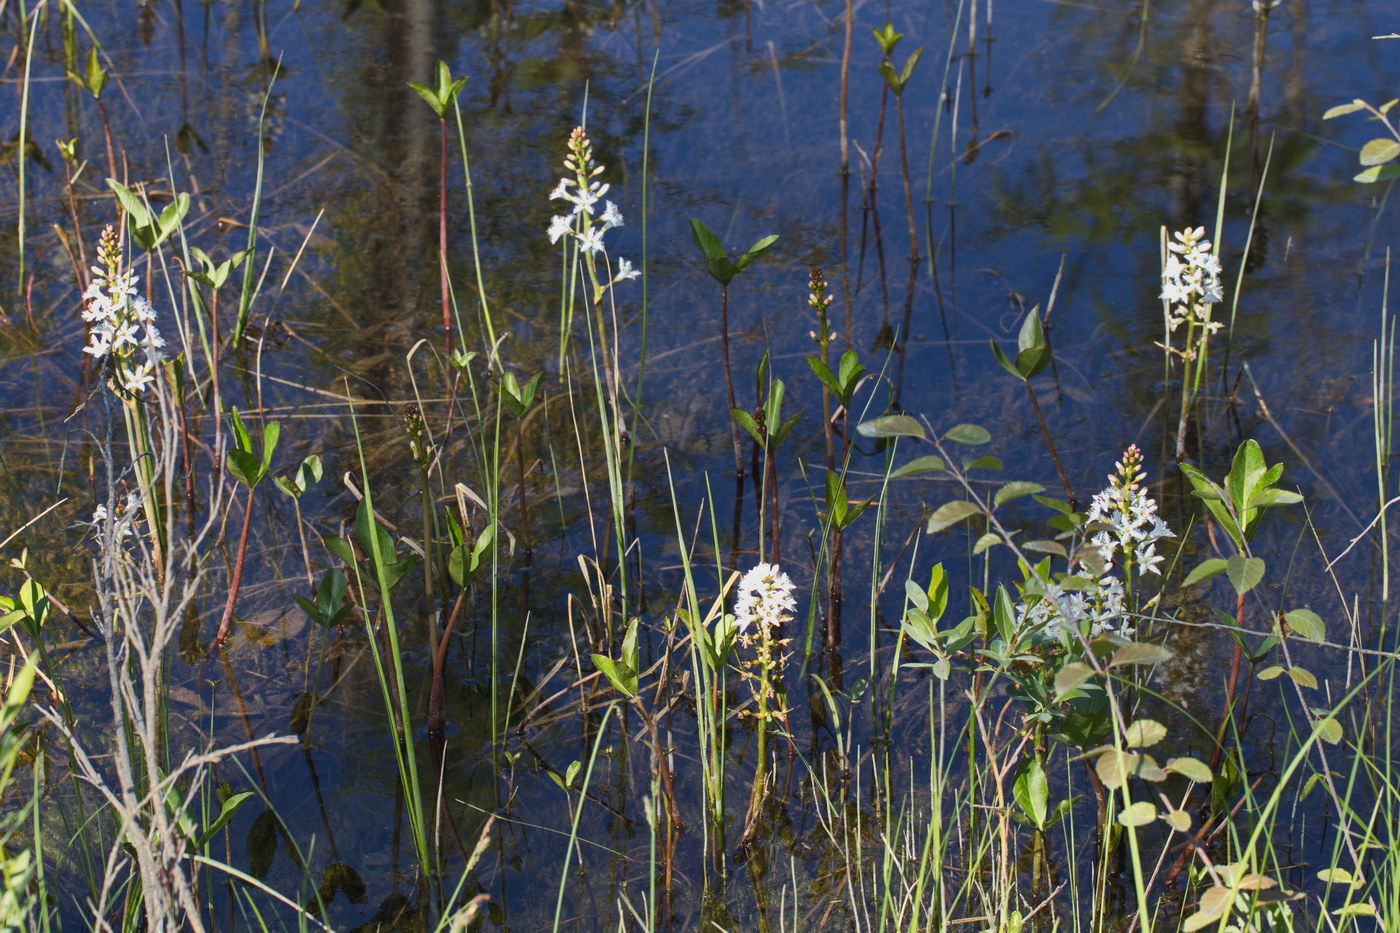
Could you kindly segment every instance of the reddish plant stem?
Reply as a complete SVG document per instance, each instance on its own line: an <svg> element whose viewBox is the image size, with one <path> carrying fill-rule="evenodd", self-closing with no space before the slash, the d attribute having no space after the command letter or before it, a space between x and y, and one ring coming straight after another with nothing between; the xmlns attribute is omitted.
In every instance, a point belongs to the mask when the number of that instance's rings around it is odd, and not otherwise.
<svg viewBox="0 0 1400 933"><path fill-rule="evenodd" d="M221 651L226 641L243 574L252 514L253 488L250 487L230 586L229 593L214 645L211 654Z"/></svg>
<svg viewBox="0 0 1400 933"><path fill-rule="evenodd" d="M441 722L441 701L444 666L451 633L455 626L467 592L465 587L459 594L446 627L433 654L433 663L428 712L428 731L430 736L440 736L443 732Z"/></svg>

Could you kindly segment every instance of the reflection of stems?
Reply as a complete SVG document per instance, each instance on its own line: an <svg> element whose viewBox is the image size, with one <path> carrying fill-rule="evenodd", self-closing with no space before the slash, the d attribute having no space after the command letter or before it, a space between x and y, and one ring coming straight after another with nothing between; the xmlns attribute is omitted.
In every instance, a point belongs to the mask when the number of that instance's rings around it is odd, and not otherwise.
<svg viewBox="0 0 1400 933"><path fill-rule="evenodd" d="M523 454L524 440L524 424L522 415L517 421L517 458L519 503L523 549L528 561L531 554L531 541L529 512L527 496L525 459Z"/></svg>
<svg viewBox="0 0 1400 933"><path fill-rule="evenodd" d="M1234 705L1242 663L1242 648L1237 640L1234 646L1221 723L1216 736L1216 745L1212 755L1210 767L1213 772L1219 765L1224 753L1224 740L1227 727L1234 717ZM1244 609L1244 594L1237 594L1237 605L1235 621L1237 630L1242 628Z"/></svg>
<svg viewBox="0 0 1400 933"><path fill-rule="evenodd" d="M1035 393L1028 378L1023 380L1035 412L1041 432L1069 502L1073 505L1077 505L1077 500L1060 461Z"/></svg>
<svg viewBox="0 0 1400 933"><path fill-rule="evenodd" d="M727 392L728 407L731 412L737 408L730 358L728 318L728 292L727 285L721 285L721 340L724 372ZM735 475L740 478L744 475L737 422L736 424L731 417L730 426L735 458Z"/></svg>

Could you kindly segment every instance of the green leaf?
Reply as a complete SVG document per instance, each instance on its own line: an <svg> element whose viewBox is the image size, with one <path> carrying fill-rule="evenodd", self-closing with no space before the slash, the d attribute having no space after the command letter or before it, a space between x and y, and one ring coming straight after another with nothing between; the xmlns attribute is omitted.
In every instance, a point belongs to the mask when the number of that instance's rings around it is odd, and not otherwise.
<svg viewBox="0 0 1400 933"><path fill-rule="evenodd" d="M1356 902L1344 906L1333 911L1333 915L1342 918L1358 916L1375 917L1376 913L1375 908L1369 902Z"/></svg>
<svg viewBox="0 0 1400 933"><path fill-rule="evenodd" d="M1180 757L1167 760L1165 766L1166 770L1179 774L1191 781L1197 783L1209 783L1212 779L1212 773L1206 765L1193 757Z"/></svg>
<svg viewBox="0 0 1400 933"><path fill-rule="evenodd" d="M690 222L693 241L708 261L712 262L726 258L726 254L722 245L702 221L692 218Z"/></svg>
<svg viewBox="0 0 1400 933"><path fill-rule="evenodd" d="M980 509L973 503L961 500L946 503L938 508L929 519L926 531L929 534L934 534L975 515L981 514Z"/></svg>
<svg viewBox="0 0 1400 933"><path fill-rule="evenodd" d="M964 471L969 471L975 469L983 469L1000 470L1003 466L1002 461L998 458L992 455L985 455L974 458L965 459L962 464Z"/></svg>
<svg viewBox="0 0 1400 933"><path fill-rule="evenodd" d="M1013 481L1004 485L995 493L993 501L994 507L998 507L1006 502L1017 498L1036 494L1045 491L1045 487L1036 483L1024 481Z"/></svg>
<svg viewBox="0 0 1400 933"><path fill-rule="evenodd" d="M1329 744L1335 745L1340 743L1343 737L1343 731L1341 726L1335 718L1330 717L1314 722L1314 728L1319 737Z"/></svg>
<svg viewBox="0 0 1400 933"><path fill-rule="evenodd" d="M1356 99L1351 102L1346 104L1337 105L1328 109L1321 119L1328 120L1341 116L1350 114L1367 108L1365 102L1359 99Z"/></svg>
<svg viewBox="0 0 1400 933"><path fill-rule="evenodd" d="M973 546L973 555L979 555L991 547L1002 544L1002 539L997 533L989 531L980 536Z"/></svg>
<svg viewBox="0 0 1400 933"><path fill-rule="evenodd" d="M1251 557L1247 558L1242 555L1234 555L1226 560L1226 572L1237 593L1242 595L1255 587L1263 577L1265 570L1265 562L1261 559Z"/></svg>
<svg viewBox="0 0 1400 933"><path fill-rule="evenodd" d="M435 115L440 119L444 118L445 110L444 103L439 100L435 90L417 82L409 81L408 86L418 94L432 109Z"/></svg>
<svg viewBox="0 0 1400 933"><path fill-rule="evenodd" d="M1088 664L1081 662L1071 662L1059 670L1054 679L1054 686L1057 699L1062 698L1080 687L1095 675L1094 669Z"/></svg>
<svg viewBox="0 0 1400 933"><path fill-rule="evenodd" d="M1134 776L1141 760L1140 756L1113 748L1109 748L1100 755L1095 764L1095 770L1104 786L1111 789L1116 789L1124 785L1129 777Z"/></svg>
<svg viewBox="0 0 1400 933"><path fill-rule="evenodd" d="M1277 665L1273 665L1260 671L1256 676L1262 681L1267 681L1275 679L1284 673L1284 667Z"/></svg>
<svg viewBox="0 0 1400 933"><path fill-rule="evenodd" d="M1127 727L1124 738L1128 747L1133 748L1151 747L1161 741L1167 734L1166 727L1154 720L1143 719L1133 722Z"/></svg>
<svg viewBox="0 0 1400 933"><path fill-rule="evenodd" d="M203 832L195 843L194 849L203 850L219 831L228 823L247 800L255 796L254 792L249 791L233 795L223 801L219 815Z"/></svg>
<svg viewBox="0 0 1400 933"><path fill-rule="evenodd" d="M767 439L762 434L756 421L748 411L740 408L736 408L730 411L730 418L742 428L762 447L767 447Z"/></svg>
<svg viewBox="0 0 1400 933"><path fill-rule="evenodd" d="M1190 813L1185 810L1171 810L1161 816L1175 832L1184 833L1189 831L1192 825L1192 818Z"/></svg>
<svg viewBox="0 0 1400 933"><path fill-rule="evenodd" d="M1362 165L1369 166L1377 166L1391 161L1400 155L1400 143L1392 138L1378 138L1367 142L1360 151L1359 160Z"/></svg>
<svg viewBox="0 0 1400 933"><path fill-rule="evenodd" d="M912 74L922 55L924 48L921 46L912 53L906 61L901 71L899 82L900 94L911 78Z"/></svg>
<svg viewBox="0 0 1400 933"><path fill-rule="evenodd" d="M987 430L975 424L959 424L948 430L943 436L944 440L964 445L979 445L989 443L992 437Z"/></svg>
<svg viewBox="0 0 1400 933"><path fill-rule="evenodd" d="M615 661L597 653L591 655L596 667L607 677L614 687L629 698L634 698L636 694L638 676L637 672L621 661Z"/></svg>
<svg viewBox="0 0 1400 933"><path fill-rule="evenodd" d="M1211 558L1204 561L1190 572L1183 581L1182 586L1186 587L1218 575L1227 569L1226 560L1218 558Z"/></svg>
<svg viewBox="0 0 1400 933"><path fill-rule="evenodd" d="M1319 616L1309 609L1297 609L1288 612L1284 615L1285 620L1294 634L1306 639L1319 642L1325 641L1326 636L1325 625Z"/></svg>
<svg viewBox="0 0 1400 933"><path fill-rule="evenodd" d="M322 539L328 551L347 565L353 565L356 559L353 549L348 541L340 537L326 535Z"/></svg>
<svg viewBox="0 0 1400 933"><path fill-rule="evenodd" d="M1154 804L1144 801L1140 801L1132 804L1117 815L1117 822L1126 827L1138 827L1146 825L1154 821L1157 817L1157 810Z"/></svg>
<svg viewBox="0 0 1400 933"><path fill-rule="evenodd" d="M934 622L938 621L946 610L949 594L949 582L943 566L940 562L932 568L929 585L926 591L927 599L927 611Z"/></svg>
<svg viewBox="0 0 1400 933"><path fill-rule="evenodd" d="M1025 378L1017 368L1015 364L1011 361L994 340L989 342L996 362L1002 368L1011 375L1019 380L1025 381Z"/></svg>
<svg viewBox="0 0 1400 933"><path fill-rule="evenodd" d="M805 358L810 369L822 384L834 395L839 399L842 394L842 386L827 364L816 355L808 354Z"/></svg>
<svg viewBox="0 0 1400 933"><path fill-rule="evenodd" d="M736 275L742 272L754 262L779 239L779 235L774 234L763 237L758 241L742 256L734 262L734 274Z"/></svg>
<svg viewBox="0 0 1400 933"><path fill-rule="evenodd" d="M895 414L880 417L857 425L857 432L865 437L874 438L907 437L926 439L927 436L922 425L915 419L907 415Z"/></svg>
<svg viewBox="0 0 1400 933"><path fill-rule="evenodd" d="M937 653L938 637L937 628L926 612L913 607L907 612L902 622L902 629L907 636L931 652Z"/></svg>
<svg viewBox="0 0 1400 933"><path fill-rule="evenodd" d="M113 178L107 178L107 185L114 193L121 207L128 215L133 228L149 227L151 223L150 215L142 199L129 189Z"/></svg>
<svg viewBox="0 0 1400 933"><path fill-rule="evenodd" d="M1298 667L1291 667L1287 672L1291 679L1300 687L1311 689L1315 689L1319 686L1316 678L1312 673L1304 668Z"/></svg>
<svg viewBox="0 0 1400 933"><path fill-rule="evenodd" d="M1372 183L1400 178L1400 166L1388 164L1368 168L1356 175L1353 180L1360 183Z"/></svg>
<svg viewBox="0 0 1400 933"><path fill-rule="evenodd" d="M1172 651L1164 646L1146 643L1132 643L1121 647L1113 654L1109 663L1110 667L1133 665L1153 665L1165 662L1174 656Z"/></svg>
<svg viewBox="0 0 1400 933"><path fill-rule="evenodd" d="M1018 335L1018 351L1015 366L1016 370L1025 381L1041 373L1049 362L1049 349L1045 339L1038 306L1028 313Z"/></svg>
<svg viewBox="0 0 1400 933"><path fill-rule="evenodd" d="M887 22L881 29L871 29L874 37L881 50L883 56L890 57L899 40L904 37L902 33L895 32L892 23Z"/></svg>
<svg viewBox="0 0 1400 933"><path fill-rule="evenodd" d="M84 76L86 88L95 99L99 99L108 79L107 73L100 65L96 45L90 49L86 59Z"/></svg>
<svg viewBox="0 0 1400 933"><path fill-rule="evenodd" d="M904 587L906 596L912 605L918 610L922 612L927 612L929 605L928 597L923 588L912 579L906 579Z"/></svg>
<svg viewBox="0 0 1400 933"><path fill-rule="evenodd" d="M231 449L226 452L226 466L229 472L237 481L250 488L255 487L262 478L262 464L253 454L245 450Z"/></svg>
<svg viewBox="0 0 1400 933"><path fill-rule="evenodd" d="M943 460L935 455L927 455L911 461L890 474L891 478L907 476L936 471L946 471L946 466Z"/></svg>
<svg viewBox="0 0 1400 933"><path fill-rule="evenodd" d="M1047 777L1043 765L1034 754L1025 759L1017 771L1013 784L1013 796L1018 806L1037 828L1043 828L1048 814L1049 790Z"/></svg>

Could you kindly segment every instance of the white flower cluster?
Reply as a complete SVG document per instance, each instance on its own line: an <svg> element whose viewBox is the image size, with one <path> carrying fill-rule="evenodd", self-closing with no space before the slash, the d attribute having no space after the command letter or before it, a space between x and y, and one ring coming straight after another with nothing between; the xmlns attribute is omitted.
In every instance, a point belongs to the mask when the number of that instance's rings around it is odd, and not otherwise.
<svg viewBox="0 0 1400 933"><path fill-rule="evenodd" d="M606 168L593 162L590 141L580 126L571 134L568 146L569 152L564 161L565 168L574 174L574 178L562 177L549 196L551 200L563 200L573 205L569 213L552 217L548 231L551 243L557 243L566 235L576 240L580 251L591 257L606 251L602 238L607 231L625 224L616 203L606 200L601 215L594 214L596 206L610 188L609 184L593 180ZM606 284L610 285L639 277L641 272L625 259L618 259L616 272Z"/></svg>
<svg viewBox="0 0 1400 933"><path fill-rule="evenodd" d="M1202 324L1212 334L1222 326L1221 322L1210 320L1207 305L1222 301L1220 277L1221 267L1219 259L1211 250L1213 244L1204 238L1204 227L1177 232L1168 246L1169 252L1162 276L1161 299L1170 306L1169 323L1173 331L1183 323Z"/></svg>
<svg viewBox="0 0 1400 933"><path fill-rule="evenodd" d="M1116 621L1126 613L1124 588L1118 579L1110 575L1096 579L1092 589L1067 591L1054 582L1046 582L1040 598L1018 604L1016 622L1018 626L1042 631L1047 638L1058 639L1062 630L1069 632L1080 628L1082 623L1088 623L1088 638L1096 638L1104 632L1114 630ZM1131 636L1135 629L1124 626L1118 632L1125 637Z"/></svg>
<svg viewBox="0 0 1400 933"><path fill-rule="evenodd" d="M114 378L122 391L135 396L154 383L156 367L163 357L160 351L166 344L154 323L155 313L150 303L136 293L137 276L120 268L120 254L114 233L109 226L99 242L99 256L104 265L91 267L95 276L82 296L83 306L82 319L89 324L89 341L83 350L97 359L112 358ZM143 360L136 359L137 351L143 351Z"/></svg>
<svg viewBox="0 0 1400 933"><path fill-rule="evenodd" d="M775 564L759 563L741 578L735 604L734 617L734 627L737 632L744 633L753 626L759 631L772 630L791 620L797 606L792 595L794 585L788 576Z"/></svg>
<svg viewBox="0 0 1400 933"><path fill-rule="evenodd" d="M1113 484L1094 496L1088 515L1088 522L1107 524L1092 538L1092 545L1103 561L1105 571L1111 570L1117 557L1121 554L1126 564L1137 569L1139 576L1148 572L1160 574L1159 566L1165 557L1156 553L1156 542L1164 537L1175 537L1173 533L1158 515L1156 502L1135 484L1124 487Z"/></svg>
<svg viewBox="0 0 1400 933"><path fill-rule="evenodd" d="M1143 490L1142 454L1134 444L1126 450L1109 478L1109 486L1093 497L1087 518L1089 529L1097 528L1089 545L1103 566L1087 568L1088 574L1070 578L1082 584L1071 591L1053 582L1043 582L1043 594L1017 606L1017 623L1041 628L1047 637L1058 638L1061 632L1088 625L1088 638L1115 630L1115 622L1128 614L1124 583L1111 573L1117 562L1130 577L1135 568L1139 577L1149 572L1161 575L1159 566L1164 558L1155 551L1158 540L1175 535L1157 514L1157 503ZM1124 638L1134 634L1134 629L1124 624L1116 629Z"/></svg>

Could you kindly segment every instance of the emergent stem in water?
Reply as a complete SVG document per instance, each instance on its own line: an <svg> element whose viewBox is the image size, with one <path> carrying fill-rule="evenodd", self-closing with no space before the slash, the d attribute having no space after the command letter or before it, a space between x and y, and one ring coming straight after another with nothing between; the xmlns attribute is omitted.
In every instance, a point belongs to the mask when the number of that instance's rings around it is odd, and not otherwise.
<svg viewBox="0 0 1400 933"><path fill-rule="evenodd" d="M218 653L224 648L241 583L245 561L252 514L254 489L250 487L245 509L245 513L238 546L227 600L214 645L211 653Z"/></svg>
<svg viewBox="0 0 1400 933"><path fill-rule="evenodd" d="M1035 412L1041 432L1068 500L1076 508L1078 501L1068 480L1056 450L1034 390L1029 379L1024 379L1023 383L1026 388Z"/></svg>

